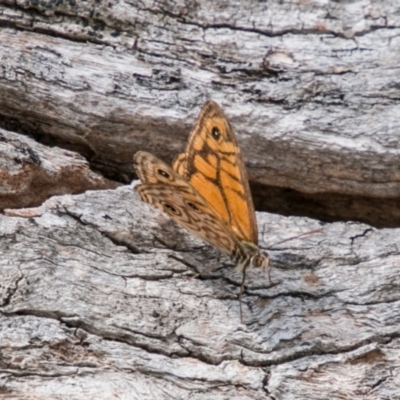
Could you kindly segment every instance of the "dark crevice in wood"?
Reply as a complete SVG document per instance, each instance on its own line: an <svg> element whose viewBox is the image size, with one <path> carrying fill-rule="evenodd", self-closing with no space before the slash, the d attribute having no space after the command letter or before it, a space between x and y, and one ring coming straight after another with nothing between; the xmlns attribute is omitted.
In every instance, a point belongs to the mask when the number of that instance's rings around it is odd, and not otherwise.
<svg viewBox="0 0 400 400"><path fill-rule="evenodd" d="M378 228L395 228L400 226L400 198L392 198L388 199L359 196L354 196L338 193L302 193L293 189L267 186L252 182L251 185L255 206L258 211L265 211L286 216L303 216L327 222L346 221L356 221L366 223Z"/></svg>
<svg viewBox="0 0 400 400"><path fill-rule="evenodd" d="M360 196L354 196L338 193L302 193L293 189L262 185L251 181L251 185L255 206L258 211L265 211L287 216L304 216L327 222L344 221L356 221L366 223L378 228L394 228L400 226L400 198L385 199ZM71 143L39 132L35 127L21 123L17 118L0 116L0 127L30 136L42 144L49 146L58 146L78 153L87 158L93 170L112 180L126 184L137 178L133 172L127 172L126 168L118 169L114 160L107 161L104 157L100 158L90 146L83 143ZM126 163L129 163L129 157L125 154ZM120 164L122 159L115 154ZM35 206L40 205L36 203L28 206Z"/></svg>
<svg viewBox="0 0 400 400"><path fill-rule="evenodd" d="M170 18L183 24L195 26L204 30L211 29L217 30L220 29L228 29L234 32L239 31L256 34L268 37L281 37L288 34L295 35L307 35L311 34L316 35L327 35L347 39L347 36L340 32L326 29L297 29L293 28L289 29L273 30L269 31L261 29L257 29L253 24L253 28L239 26L228 23L222 23L204 24L200 23L196 20L192 20L186 19L184 13L174 13L165 8L157 10L148 8L142 8L141 10L157 15L157 14L170 17ZM386 26L377 26L365 32L360 32L358 36L361 36L368 33L373 30L386 28Z"/></svg>
<svg viewBox="0 0 400 400"><path fill-rule="evenodd" d="M126 184L137 178L134 172L132 157L134 152L130 148L118 147L110 146L110 142L97 140L95 149L87 140L83 138L84 132L75 132L76 136L74 142L43 132L37 125L35 121L35 116L29 115L25 115L11 118L12 110L5 114L0 113L0 128L26 135L37 141L41 144L51 147L57 146L64 149L77 152L88 160L93 171L101 174L108 179ZM167 143L151 143L153 150L159 150L160 154L165 153L171 143L177 143L179 137L184 137L186 133L190 131L190 127L185 124L172 126L164 122L166 121L157 119L151 120L148 119L144 122L139 122L136 124L131 124L120 122L116 125L111 122L105 127L99 124L99 126L91 129L90 135L100 138L108 132L113 130L115 134L117 130L124 131L135 131L142 134L137 139L137 150L150 150L148 140L148 136L155 132L166 138ZM172 158L165 157L164 159L169 165L172 161ZM75 140L82 134L82 140Z"/></svg>
<svg viewBox="0 0 400 400"><path fill-rule="evenodd" d="M242 364L246 366L257 367L266 367L288 363L293 361L302 359L306 357L311 357L327 355L336 355L346 353L350 353L365 346L369 344L373 341L379 343L386 343L388 338L392 339L400 337L400 334L387 334L383 335L377 335L373 338L369 337L354 344L348 346L338 347L337 350L330 350L329 347L331 346L323 346L319 344L314 345L309 348L305 350L299 351L289 356L276 359L269 361L247 363L245 359L240 360Z"/></svg>
<svg viewBox="0 0 400 400"><path fill-rule="evenodd" d="M88 28L82 35L81 37L74 33L69 35L60 30L52 29L50 28L46 29L42 27L34 26L27 24L23 25L9 21L4 20L0 21L0 27L5 28L12 29L23 32L33 32L45 35L45 36L67 40L77 43L91 43L105 46L110 45L104 38L103 33L97 33L97 31L104 31L104 22L98 19L81 17L78 15L72 15L57 9L54 13L55 16L63 18L65 21L70 20L75 25L82 27ZM47 17L41 10L35 7L24 8L18 6L9 8L11 9L15 8L20 11L27 14L31 19L34 14L38 19ZM114 32L109 34L112 36L115 34L115 27L109 27L110 33L114 28ZM77 22L78 18L82 21L81 23ZM88 21L89 19L92 23L89 25ZM98 26L102 24L102 28ZM48 26L51 26L50 21Z"/></svg>
<svg viewBox="0 0 400 400"><path fill-rule="evenodd" d="M117 246L123 246L129 249L129 251L133 253L134 254L144 254L148 253L148 252L140 250L140 249L127 241L116 237L117 236L110 233L109 232L101 231L101 234L106 237ZM79 223L83 225L84 226L88 225L96 229L98 229L98 228L89 223L87 223L81 219L81 216L77 215L76 215L65 208L64 209L65 214L69 216Z"/></svg>
<svg viewBox="0 0 400 400"><path fill-rule="evenodd" d="M37 126L37 122L35 122L35 116L29 115L28 114L22 115L19 113L18 117L9 115L14 113L11 109L9 112L5 114L0 112L0 128L26 136L27 136L35 140L39 143L49 147L53 147L57 146L64 149L77 152L87 159L89 160L95 156L95 152L91 149L89 145L81 142L71 142L64 139L60 139L44 132Z"/></svg>
<svg viewBox="0 0 400 400"><path fill-rule="evenodd" d="M293 189L262 185L256 182L251 182L251 186L255 207L259 211L265 211L287 216L304 216L327 222L344 221L356 221L366 223L378 228L394 228L400 226L400 198L376 198L361 196L354 196L338 193L302 193ZM0 116L0 127L9 130L28 135L42 144L49 146L58 146L78 153L87 158L93 170L112 180L126 184L137 178L134 173L132 168L126 168L126 164L130 164L130 157L126 154L122 157L117 155L118 150L114 155L105 154L101 157L87 144L81 143L73 143L41 133L38 129L28 123L23 123L17 118ZM111 157L115 157L123 167L119 169L116 163ZM25 206L35 206L40 205L36 203ZM109 163L105 157L110 157ZM186 129L181 126L179 130ZM173 160L165 160L169 163Z"/></svg>
<svg viewBox="0 0 400 400"><path fill-rule="evenodd" d="M9 289L5 297L0 305L0 309L2 307L5 307L10 304L12 298L16 292L17 292L19 283L23 278L23 276L19 276L15 281L15 283L14 287L10 288Z"/></svg>

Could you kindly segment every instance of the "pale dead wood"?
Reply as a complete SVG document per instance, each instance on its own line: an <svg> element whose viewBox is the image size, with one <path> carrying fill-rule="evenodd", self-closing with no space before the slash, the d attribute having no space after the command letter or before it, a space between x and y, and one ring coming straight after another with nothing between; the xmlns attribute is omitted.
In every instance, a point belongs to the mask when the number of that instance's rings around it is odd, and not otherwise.
<svg viewBox="0 0 400 400"><path fill-rule="evenodd" d="M15 208L39 205L50 196L71 193L78 193L88 190L114 188L119 185L90 170L88 162L77 153L57 148L51 148L44 146L29 138L18 134L0 129L0 212L7 208Z"/></svg>
<svg viewBox="0 0 400 400"><path fill-rule="evenodd" d="M357 223L322 224L309 219L258 213L261 245L270 252L274 266L272 277L276 284L271 286L267 276L254 272L248 273L244 303L245 325L240 324L237 296L241 279L228 260L179 228L164 216L140 201L130 186L111 191L89 192L83 195L52 198L34 212L34 218L0 216L0 326L0 383L3 399L15 394L19 398L109 399L113 397L135 399L339 399L351 398L376 399L395 398L400 390L399 358L400 354L399 291L399 229L376 229ZM323 234L309 236L272 247L273 242L316 228L323 229ZM198 279L190 278L197 272L205 274ZM222 267L213 272L205 272L210 267Z"/></svg>
<svg viewBox="0 0 400 400"><path fill-rule="evenodd" d="M355 223L324 224L303 218L259 214L261 246L267 247L287 237L320 227L324 233L269 248L274 264L272 286L266 276L249 273L244 297L245 325L240 324L237 296L241 277L222 256L176 227L164 217L140 202L128 186L116 190L55 198L37 209L11 210L0 217L0 398L43 399L55 398L202 399L395 399L399 392L399 232ZM380 225L399 226L399 121L398 117L399 7L396 1L374 2L359 0L348 2L293 1L249 3L187 2L59 2L0 1L0 126L79 150L98 168L128 180L132 170L131 155L137 150L148 150L170 161L183 147L201 104L210 97L221 104L235 127L260 207L332 218L364 219ZM22 161L31 169L35 158L28 154ZM199 279L190 278L198 272L204 272Z"/></svg>
<svg viewBox="0 0 400 400"><path fill-rule="evenodd" d="M128 180L132 173L131 156L138 150L150 150L169 162L181 150L202 103L210 97L221 104L233 122L247 163L258 207L281 212L311 215L328 220L340 218L368 221L378 226L398 226L400 219L398 203L400 194L398 92L400 53L399 29L400 21L398 1L373 2L366 0L339 2L304 1L250 2L244 7L241 2L177 2L157 1L126 2L122 0L71 2L3 0L0 5L0 23L9 28L0 31L0 57L2 64L0 79L0 113L2 125L71 147L90 157L92 164L110 174Z"/></svg>

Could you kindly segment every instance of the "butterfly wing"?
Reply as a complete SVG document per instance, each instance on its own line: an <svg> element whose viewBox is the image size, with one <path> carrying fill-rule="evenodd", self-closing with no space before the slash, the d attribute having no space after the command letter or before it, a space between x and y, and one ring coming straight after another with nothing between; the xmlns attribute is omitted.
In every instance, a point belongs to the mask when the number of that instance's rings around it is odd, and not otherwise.
<svg viewBox="0 0 400 400"><path fill-rule="evenodd" d="M173 169L194 187L197 191L213 209L218 216L233 230L239 240L258 244L258 235L254 207L247 176L246 171L234 132L228 120L219 105L212 101L207 101L202 108L194 128L191 132L186 150L175 159Z"/></svg>
<svg viewBox="0 0 400 400"><path fill-rule="evenodd" d="M134 159L135 169L142 183L135 188L139 193L143 201L144 201L163 211L194 235L206 241L234 259L236 259L243 254L243 249L240 243L236 237L212 209L208 206L206 202L189 183L183 179L170 167L159 159L147 152L140 151L135 154Z"/></svg>

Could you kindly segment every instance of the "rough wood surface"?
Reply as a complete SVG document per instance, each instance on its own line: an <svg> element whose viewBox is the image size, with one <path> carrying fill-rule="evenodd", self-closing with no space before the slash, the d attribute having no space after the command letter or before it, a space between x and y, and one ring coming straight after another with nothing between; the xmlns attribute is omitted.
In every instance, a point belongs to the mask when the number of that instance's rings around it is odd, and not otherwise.
<svg viewBox="0 0 400 400"><path fill-rule="evenodd" d="M324 223L304 218L258 214L261 246L268 250L273 261L272 281L256 272L248 273L244 298L244 323L240 324L238 298L241 277L228 260L140 201L130 186L113 190L55 197L36 209L7 209L0 216L0 399L8 399L267 399L276 400L331 399L400 400L400 281L400 229L378 229L358 223ZM398 99L400 48L400 5L394 0L246 2L176 1L106 1L0 0L0 127L29 135L43 142L69 147L90 158L91 165L127 182L132 175L132 156L136 150L149 150L169 161L182 149L201 105L209 97L220 103L236 129L259 208L330 218L359 219L383 226L399 226L400 180ZM5 206L19 207L31 195L40 176L49 184L39 194L71 192L83 169L83 189L98 179L87 170L83 160L63 150L42 147L26 139L1 130L0 155L2 177L19 176L31 189L14 196ZM281 240L319 227L324 233L274 245ZM0 189L10 194L13 187L0 181Z"/></svg>
<svg viewBox="0 0 400 400"><path fill-rule="evenodd" d="M110 181L90 170L88 162L82 157L76 153L58 148L44 146L25 136L0 129L0 212L7 208L16 208L41 205L49 196L70 193L79 193L88 190L114 188L118 186L117 182Z"/></svg>
<svg viewBox="0 0 400 400"><path fill-rule="evenodd" d="M234 124L248 166L257 204L260 208L289 213L305 214L327 219L358 219L382 226L399 226L400 189L398 96L400 52L400 6L397 0L311 1L247 2L245 7L240 1L155 1L127 2L122 0L74 2L23 0L1 0L0 5L0 26L7 26L0 31L0 118L3 127L31 134L44 140L69 146L90 157L93 166L127 181L132 175L131 156L137 150L149 150L169 161L181 150L202 103L210 97L221 104Z"/></svg>
<svg viewBox="0 0 400 400"><path fill-rule="evenodd" d="M0 215L0 398L9 399L178 399L358 399L371 400L400 398L400 325L399 308L400 294L399 229L375 229L359 223L341 223L325 224L309 219L258 213L261 246L268 250L273 261L272 285L266 276L254 271L248 274L244 304L245 325L240 323L237 297L241 276L223 256L183 231L163 215L141 202L130 186L110 191L98 191L72 196L54 197L39 208L21 213L31 218ZM279 240L317 228L324 232L274 246ZM212 273L208 269L217 266L222 267Z"/></svg>

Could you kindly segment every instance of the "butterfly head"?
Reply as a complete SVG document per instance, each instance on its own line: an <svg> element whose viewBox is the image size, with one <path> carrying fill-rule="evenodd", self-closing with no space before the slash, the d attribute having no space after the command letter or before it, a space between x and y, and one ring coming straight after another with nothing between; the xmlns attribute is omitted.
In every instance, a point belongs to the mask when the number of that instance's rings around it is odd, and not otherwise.
<svg viewBox="0 0 400 400"><path fill-rule="evenodd" d="M251 257L250 262L250 266L256 268L265 269L268 267L269 263L269 258L268 254L260 251L259 251Z"/></svg>
<svg viewBox="0 0 400 400"><path fill-rule="evenodd" d="M269 265L269 257L267 253L261 251L258 246L253 243L249 242L242 242L242 246L244 251L244 257L238 263L238 267L241 271L249 268L266 269Z"/></svg>

